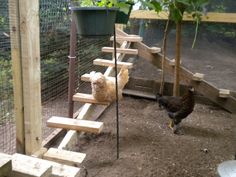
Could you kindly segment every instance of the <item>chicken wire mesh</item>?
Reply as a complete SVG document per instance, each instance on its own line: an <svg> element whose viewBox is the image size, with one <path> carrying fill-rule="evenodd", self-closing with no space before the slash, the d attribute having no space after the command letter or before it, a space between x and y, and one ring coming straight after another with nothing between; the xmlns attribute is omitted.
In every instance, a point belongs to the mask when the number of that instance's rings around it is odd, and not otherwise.
<svg viewBox="0 0 236 177"><path fill-rule="evenodd" d="M8 4L8 0L1 0L0 7L0 152L10 153L14 153L15 151L15 120L13 114L13 94L12 75L12 71L11 66L12 68L11 55L10 38L9 25Z"/></svg>

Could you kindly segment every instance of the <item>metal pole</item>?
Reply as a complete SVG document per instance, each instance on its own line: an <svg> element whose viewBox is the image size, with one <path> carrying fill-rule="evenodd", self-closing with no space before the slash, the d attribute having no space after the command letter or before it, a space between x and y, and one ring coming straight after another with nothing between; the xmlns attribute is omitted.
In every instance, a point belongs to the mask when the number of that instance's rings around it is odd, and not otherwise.
<svg viewBox="0 0 236 177"><path fill-rule="evenodd" d="M68 56L69 62L69 74L68 91L68 98L69 108L68 117L74 118L73 117L73 112L74 106L73 97L75 90L75 70L76 52L77 36L76 29L75 18L73 14L72 13L72 18L70 34L70 55Z"/></svg>
<svg viewBox="0 0 236 177"><path fill-rule="evenodd" d="M115 77L116 93L116 117L117 133L117 159L119 159L119 109L118 94L118 81L117 77L118 73L117 68L117 58L116 43L116 33L115 24L114 27L114 38L113 42L114 50L115 68Z"/></svg>

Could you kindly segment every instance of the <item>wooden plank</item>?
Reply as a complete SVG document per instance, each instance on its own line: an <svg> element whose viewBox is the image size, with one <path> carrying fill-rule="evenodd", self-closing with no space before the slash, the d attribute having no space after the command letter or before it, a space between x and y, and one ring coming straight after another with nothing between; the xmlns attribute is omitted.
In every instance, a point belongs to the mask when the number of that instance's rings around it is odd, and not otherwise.
<svg viewBox="0 0 236 177"><path fill-rule="evenodd" d="M150 47L149 49L151 53L160 53L161 52L161 48L157 47Z"/></svg>
<svg viewBox="0 0 236 177"><path fill-rule="evenodd" d="M116 41L121 41L124 42L122 41L135 42L140 42L144 39L143 38L137 35L131 35L127 36L118 36L116 37ZM113 35L110 39L112 42L114 39Z"/></svg>
<svg viewBox="0 0 236 177"><path fill-rule="evenodd" d="M11 156L6 154L0 153L0 177L4 177L9 175L11 173L12 169L12 167Z"/></svg>
<svg viewBox="0 0 236 177"><path fill-rule="evenodd" d="M195 81L202 81L204 78L204 74L199 73L195 73L194 75L193 73L193 78L191 78Z"/></svg>
<svg viewBox="0 0 236 177"><path fill-rule="evenodd" d="M64 165L54 162L42 159L40 159L24 155L18 154L14 154L12 157L12 163L13 169L12 176L21 177L32 177L37 176L37 177L41 176L54 177L79 177L80 172L79 168L66 165ZM48 170L43 173L43 169L45 169L48 168Z"/></svg>
<svg viewBox="0 0 236 177"><path fill-rule="evenodd" d="M230 90L224 89L219 89L219 97L222 98L228 98L230 95Z"/></svg>
<svg viewBox="0 0 236 177"><path fill-rule="evenodd" d="M30 156L33 156L31 157L42 158L45 153L46 153L48 149L44 147L41 148L41 149L35 152Z"/></svg>
<svg viewBox="0 0 236 177"><path fill-rule="evenodd" d="M207 15L202 17L202 21L205 22L223 23L236 23L236 13L222 13L212 12L208 12ZM137 11L132 11L130 17L132 19L144 19L161 20L167 20L168 18L168 13L166 12L160 12L158 15L155 11L143 10L135 10ZM193 21L193 19L191 15L189 14L184 14L183 21Z"/></svg>
<svg viewBox="0 0 236 177"><path fill-rule="evenodd" d="M104 66L111 67L115 67L115 61L113 60L99 59L95 59L94 61L93 59L93 64L95 65ZM118 61L117 63L117 67L119 68L123 67L129 69L131 69L133 67L133 63L126 62L122 62Z"/></svg>
<svg viewBox="0 0 236 177"><path fill-rule="evenodd" d="M16 154L12 155L12 167L13 171L12 172L12 176L14 176L21 177L19 176L26 177L49 177L52 173L52 165L45 163L45 161L41 159L36 158L20 154Z"/></svg>
<svg viewBox="0 0 236 177"><path fill-rule="evenodd" d="M41 89L40 80L41 76L40 67L40 52L39 29L39 0L30 1L26 0L19 1L20 23L21 50L23 82L23 89L24 111L25 141L26 145L25 149L27 154L31 154L37 151L41 148L42 140L42 119L41 112L42 114L41 103Z"/></svg>
<svg viewBox="0 0 236 177"><path fill-rule="evenodd" d="M80 175L80 168L75 167L61 164L54 162L44 160L47 161L44 163L47 163L51 165L52 165L52 175L49 177L79 177Z"/></svg>
<svg viewBox="0 0 236 177"><path fill-rule="evenodd" d="M70 119L72 118L59 117L53 116L47 122L47 126L50 127L57 128L61 128L69 130L84 131L84 132L99 133L102 131L103 126L103 122L99 122L86 120Z"/></svg>
<svg viewBox="0 0 236 177"><path fill-rule="evenodd" d="M156 95L152 93L146 92L135 90L128 89L124 89L123 92L123 94L133 96L145 98L150 99L154 99L155 100L156 99Z"/></svg>
<svg viewBox="0 0 236 177"><path fill-rule="evenodd" d="M134 55L138 55L138 50L136 49L120 48L117 48L117 53L127 54ZM114 48L112 47L102 47L102 52L113 53L114 52Z"/></svg>
<svg viewBox="0 0 236 177"><path fill-rule="evenodd" d="M100 104L104 105L108 105L111 103L107 102L100 102L96 100L93 96L94 95L81 93L76 93L73 97L73 101L77 101L87 103Z"/></svg>
<svg viewBox="0 0 236 177"><path fill-rule="evenodd" d="M185 83L194 86L197 92L201 93L203 95L207 98L221 107L233 113L236 113L236 108L235 110L236 104L236 98L235 98L231 95L226 99L219 99L219 91L216 87L204 80L200 82L194 82L192 81L193 73L186 69L185 67L181 66L180 69L180 79L185 81ZM148 49L146 45L142 43L133 43L133 48L138 48L139 52L139 56L145 59L153 64L159 68L161 68L161 63L162 55L158 53L159 54L151 54ZM172 74L173 76L174 71L174 67L173 67L169 65L170 59L166 58L164 59L168 60L165 63L165 70L168 74Z"/></svg>
<svg viewBox="0 0 236 177"><path fill-rule="evenodd" d="M43 159L54 161L58 163L59 163L72 166L78 166L82 163L86 156L86 154L77 152L75 152L64 150L53 148L51 148L44 154Z"/></svg>
<svg viewBox="0 0 236 177"><path fill-rule="evenodd" d="M25 153L25 144L24 123L24 114L23 110L24 105L23 100L23 83L22 78L21 57L21 48L20 37L19 6L19 1L17 0L9 0L9 6L8 4L9 10L10 34L11 44L11 48L12 70L13 79L14 103L14 113L17 118L15 121L16 125L16 151L19 153Z"/></svg>

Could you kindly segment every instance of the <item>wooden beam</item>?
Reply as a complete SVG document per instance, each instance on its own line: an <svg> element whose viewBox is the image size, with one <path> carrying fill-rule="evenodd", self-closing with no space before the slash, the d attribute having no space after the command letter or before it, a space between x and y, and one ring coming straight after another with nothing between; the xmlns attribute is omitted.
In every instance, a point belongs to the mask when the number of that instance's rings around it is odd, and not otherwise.
<svg viewBox="0 0 236 177"><path fill-rule="evenodd" d="M205 22L223 23L236 23L236 13L222 13L212 12L208 12L207 15L202 17L202 21ZM131 12L130 19L144 19L161 20L167 20L168 18L168 13L166 12L161 12L157 14L155 11L143 10L137 10ZM191 14L184 14L183 21L193 21Z"/></svg>
<svg viewBox="0 0 236 177"><path fill-rule="evenodd" d="M99 59L95 59L94 61L93 59L93 64L95 65L104 66L111 67L115 67L115 63L114 60ZM118 60L117 65L118 69L119 68L123 67L129 69L133 67L133 63L125 62L119 62Z"/></svg>
<svg viewBox="0 0 236 177"><path fill-rule="evenodd" d="M4 177L8 176L11 172L12 171L12 167L11 156L6 154L0 153L0 177Z"/></svg>
<svg viewBox="0 0 236 177"><path fill-rule="evenodd" d="M40 80L41 76L40 69L40 53L39 30L39 0L30 1L26 0L20 0L19 3L20 25L21 49L23 85L24 114L25 138L26 148L26 154L31 154L37 151L41 148L42 140L42 119L41 112L42 114L41 103L41 89Z"/></svg>
<svg viewBox="0 0 236 177"><path fill-rule="evenodd" d="M36 158L24 155L19 154L15 154L13 155L12 156L12 176L23 177L49 177L52 173L52 165L48 164L49 163L43 163L45 162L41 159Z"/></svg>
<svg viewBox="0 0 236 177"><path fill-rule="evenodd" d="M138 54L138 50L137 49L133 49L121 48L117 48L117 53L128 54L133 55L137 55ZM102 47L102 52L113 53L114 52L114 48L112 47Z"/></svg>
<svg viewBox="0 0 236 177"><path fill-rule="evenodd" d="M99 133L102 131L103 127L103 122L99 122L86 120L70 119L72 118L57 117L53 116L47 122L47 126L50 127L57 128L61 128L69 130L83 131L86 132L95 133Z"/></svg>
<svg viewBox="0 0 236 177"><path fill-rule="evenodd" d="M25 136L24 131L25 133L24 126L24 113L23 109L24 105L23 100L23 83L22 79L21 54L20 30L19 11L19 1L17 0L9 0L9 14L10 30L11 48L12 70L13 77L14 105L14 113L16 118L17 116L16 123L16 151L19 153L25 153Z"/></svg>
<svg viewBox="0 0 236 177"><path fill-rule="evenodd" d="M135 42L140 42L144 39L143 38L137 35L131 35L127 36L117 36L116 39L117 41L121 41L124 42L122 41ZM110 39L112 42L114 39L113 35Z"/></svg>
<svg viewBox="0 0 236 177"><path fill-rule="evenodd" d="M149 49L151 53L160 53L161 52L161 48L157 47L150 47Z"/></svg>
<svg viewBox="0 0 236 177"><path fill-rule="evenodd" d="M78 166L82 163L86 156L86 154L77 152L75 152L64 150L53 148L51 148L44 154L43 159L50 160L55 162L72 166Z"/></svg>
<svg viewBox="0 0 236 177"><path fill-rule="evenodd" d="M214 86L203 79L201 82L194 82L192 81L193 73L189 71L189 70L182 66L180 68L180 79L185 81L185 83L194 86L197 92L201 93L203 95L207 98L221 107L229 111L229 112L236 113L236 108L235 110L236 104L236 98L231 95L226 99L219 99L219 89ZM151 54L148 49L148 48L145 44L141 43L133 43L133 48L137 48L139 51L139 56L145 59L154 65L159 68L161 68L161 65L162 55L158 53L159 54ZM164 59L168 60L165 63L165 69L166 73L173 75L174 71L174 67L173 67L169 65L170 59L166 58Z"/></svg>
<svg viewBox="0 0 236 177"><path fill-rule="evenodd" d="M107 102L100 102L96 100L93 96L94 95L81 93L76 93L73 97L73 101L77 101L87 103L99 104L104 105L108 105L111 103Z"/></svg>

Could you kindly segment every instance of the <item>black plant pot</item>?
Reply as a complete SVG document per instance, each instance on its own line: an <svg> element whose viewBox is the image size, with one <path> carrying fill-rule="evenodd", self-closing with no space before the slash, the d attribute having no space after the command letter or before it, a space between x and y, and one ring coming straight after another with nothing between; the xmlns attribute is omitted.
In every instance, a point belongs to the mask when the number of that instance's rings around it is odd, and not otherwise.
<svg viewBox="0 0 236 177"><path fill-rule="evenodd" d="M116 23L123 24L127 24L127 23L129 19L130 14L132 10L132 8L134 4L132 3L126 3L126 5L127 5L129 9L128 12L126 12L119 10L117 13L116 19Z"/></svg>
<svg viewBox="0 0 236 177"><path fill-rule="evenodd" d="M116 18L116 14L118 10L117 8L113 8L93 7L72 7L71 9L76 18L77 33L82 36L103 36L112 35L114 30L114 26Z"/></svg>

